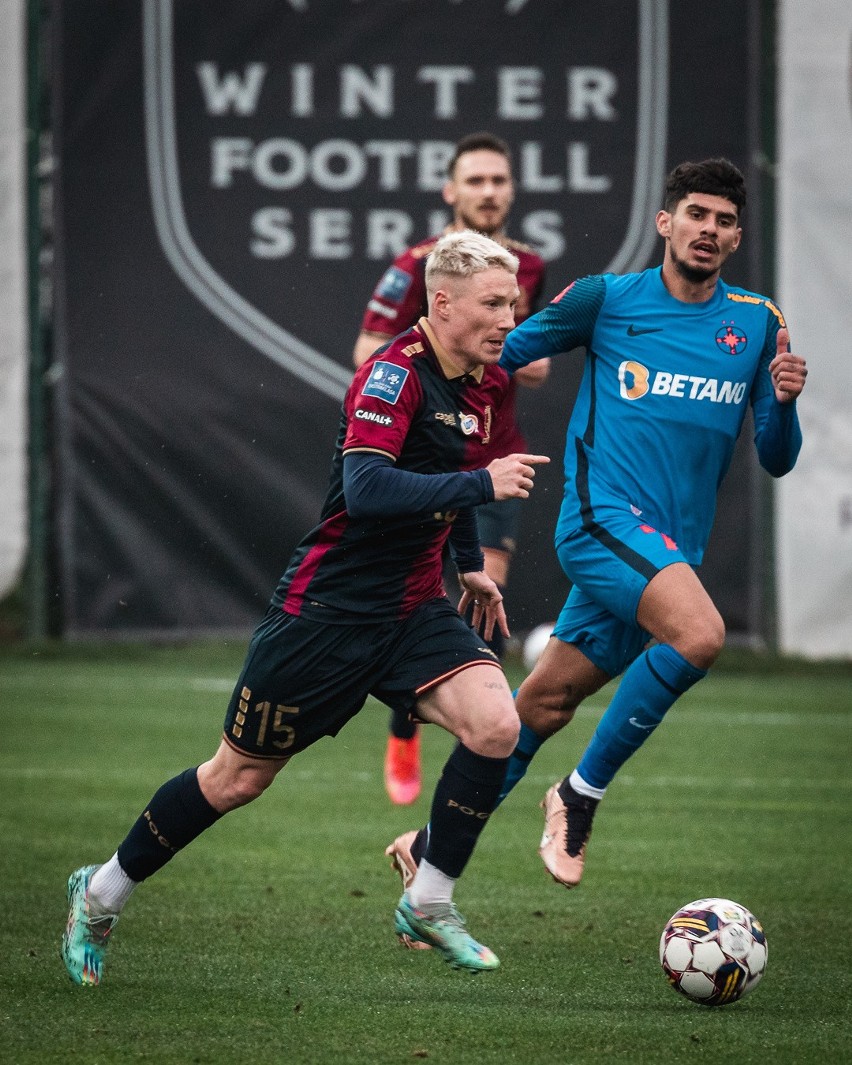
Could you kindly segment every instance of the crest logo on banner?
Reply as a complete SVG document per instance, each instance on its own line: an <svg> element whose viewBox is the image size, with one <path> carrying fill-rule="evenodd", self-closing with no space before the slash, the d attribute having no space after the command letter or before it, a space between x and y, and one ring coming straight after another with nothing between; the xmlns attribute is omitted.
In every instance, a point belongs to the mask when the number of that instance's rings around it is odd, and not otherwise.
<svg viewBox="0 0 852 1065"><path fill-rule="evenodd" d="M450 218L440 194L454 142L469 133L486 129L506 139L512 150L517 196L507 227L509 235L534 247L548 262L549 293L574 277L596 272L642 269L655 249L653 218L664 178L667 121L668 5L657 0L624 0L614 33L611 4L605 17L595 0L504 0L417 0L247 0L239 5L179 5L170 0L144 0L145 119L149 184L157 233L167 260L189 290L233 332L310 387L338 401L351 381L351 349L376 281L402 249L440 230ZM403 281L386 273L387 284Z"/></svg>

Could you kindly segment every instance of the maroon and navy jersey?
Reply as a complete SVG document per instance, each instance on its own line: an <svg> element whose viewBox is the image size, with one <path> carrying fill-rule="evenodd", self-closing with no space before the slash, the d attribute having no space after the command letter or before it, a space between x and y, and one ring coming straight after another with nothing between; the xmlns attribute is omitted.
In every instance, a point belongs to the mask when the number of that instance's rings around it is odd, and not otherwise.
<svg viewBox="0 0 852 1065"><path fill-rule="evenodd" d="M366 309L361 326L362 330L390 338L412 326L426 311L425 261L440 237L434 236L411 247L397 257L378 282ZM543 260L526 245L501 236L496 238L519 259L519 268L517 278L520 294L515 310L516 324L520 324L536 310L543 291L545 266ZM515 410L515 392L517 386L513 378L502 418L488 444L487 460L526 451L526 443L517 422Z"/></svg>
<svg viewBox="0 0 852 1065"><path fill-rule="evenodd" d="M420 603L445 595L442 577L442 555L456 512L403 514L353 518L346 509L343 487L343 457L349 452L371 452L391 458L397 468L421 474L442 474L481 469L488 465L489 444L502 416L510 382L507 373L497 366L484 366L462 375L442 351L427 321L423 319L356 371L343 403L328 492L318 525L300 542L272 601L291 614L338 624L393 620L406 616Z"/></svg>

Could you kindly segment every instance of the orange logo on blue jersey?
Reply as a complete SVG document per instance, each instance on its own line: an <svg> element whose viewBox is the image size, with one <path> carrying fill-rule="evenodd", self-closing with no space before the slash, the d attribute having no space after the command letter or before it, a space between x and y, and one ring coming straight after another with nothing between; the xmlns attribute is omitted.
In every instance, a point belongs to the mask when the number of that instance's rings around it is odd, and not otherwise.
<svg viewBox="0 0 852 1065"><path fill-rule="evenodd" d="M621 362L618 371L618 377L620 384L620 394L622 398L633 400L640 398L646 394L649 388L649 370L644 365L631 360Z"/></svg>

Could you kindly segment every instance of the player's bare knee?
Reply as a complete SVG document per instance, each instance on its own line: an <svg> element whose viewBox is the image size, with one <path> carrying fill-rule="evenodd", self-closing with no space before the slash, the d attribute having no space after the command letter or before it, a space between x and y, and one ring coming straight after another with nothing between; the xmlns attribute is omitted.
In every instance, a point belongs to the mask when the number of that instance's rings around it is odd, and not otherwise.
<svg viewBox="0 0 852 1065"><path fill-rule="evenodd" d="M516 747L520 729L520 721L513 707L510 706L484 719L479 718L471 727L458 737L463 744L476 753L488 757L499 758L508 757Z"/></svg>
<svg viewBox="0 0 852 1065"><path fill-rule="evenodd" d="M507 711L502 717L498 729L494 735L495 742L499 744L502 754L509 755L513 752L517 744L520 732L520 720L513 706L511 711Z"/></svg>
<svg viewBox="0 0 852 1065"><path fill-rule="evenodd" d="M271 783L274 777L260 768L256 769L253 767L233 773L216 776L210 780L209 787L205 789L206 798L219 812L228 812L248 804L260 796Z"/></svg>
<svg viewBox="0 0 852 1065"><path fill-rule="evenodd" d="M514 750L517 744L520 730L520 722L517 714L513 708L504 712L496 719L488 730L487 743L491 752L490 757L508 757Z"/></svg>
<svg viewBox="0 0 852 1065"><path fill-rule="evenodd" d="M235 782L233 790L234 799L237 805L245 805L253 801L263 793L272 781L259 774L243 773Z"/></svg>
<svg viewBox="0 0 852 1065"><path fill-rule="evenodd" d="M724 647L725 639L725 626L720 614L711 611L698 623L693 625L680 641L681 646L676 647L688 662L700 669L708 669L716 660Z"/></svg>

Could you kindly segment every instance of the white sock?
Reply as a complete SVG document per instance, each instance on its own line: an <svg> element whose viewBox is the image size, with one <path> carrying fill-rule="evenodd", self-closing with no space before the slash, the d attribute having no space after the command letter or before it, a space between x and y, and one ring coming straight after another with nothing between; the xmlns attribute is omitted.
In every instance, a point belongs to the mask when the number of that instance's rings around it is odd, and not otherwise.
<svg viewBox="0 0 852 1065"><path fill-rule="evenodd" d="M117 914L121 911L138 883L130 878L120 866L116 852L109 861L101 866L93 875L89 885L89 899L93 911L109 914Z"/></svg>
<svg viewBox="0 0 852 1065"><path fill-rule="evenodd" d="M407 892L408 897L411 904L427 913L446 908L451 902L456 879L448 876L426 861L422 859L419 864L417 873Z"/></svg>
<svg viewBox="0 0 852 1065"><path fill-rule="evenodd" d="M573 790L579 794L598 800L602 799L605 795L606 789L595 788L587 783L578 773L576 769L570 774L569 783Z"/></svg>

